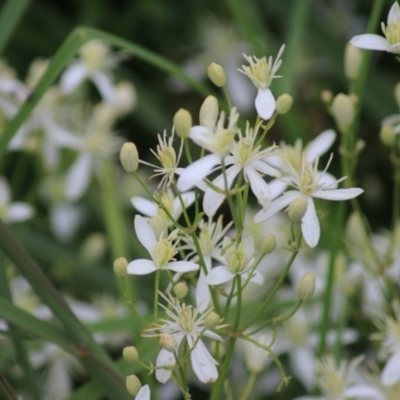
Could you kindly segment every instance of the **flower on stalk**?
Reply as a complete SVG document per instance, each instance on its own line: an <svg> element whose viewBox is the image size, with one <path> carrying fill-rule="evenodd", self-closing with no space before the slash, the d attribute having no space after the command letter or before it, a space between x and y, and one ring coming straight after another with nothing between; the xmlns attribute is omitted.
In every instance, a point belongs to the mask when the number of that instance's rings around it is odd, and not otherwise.
<svg viewBox="0 0 400 400"><path fill-rule="evenodd" d="M363 190L359 188L337 189L338 183L347 178L345 177L338 180L326 172L332 158L332 155L325 169L322 173L317 170L318 157L313 165L303 156L300 169L297 169L287 162L287 167L292 176L283 177L282 180L296 189L285 192L282 196L274 200L268 209L259 211L254 218L254 222L260 222L268 219L284 208L290 205L296 199L300 197L306 197L308 204L307 209L304 215L301 219L301 230L305 241L311 247L315 247L319 241L320 233L320 226L314 205L313 198L317 198L335 201L338 201L351 199L363 193Z"/></svg>
<svg viewBox="0 0 400 400"><path fill-rule="evenodd" d="M400 54L400 8L396 0L390 9L387 19L387 27L382 21L381 26L385 38L379 35L373 34L364 34L353 37L350 42L353 45L360 48L374 50L385 51L397 54Z"/></svg>
<svg viewBox="0 0 400 400"><path fill-rule="evenodd" d="M205 328L204 323L206 318L212 309L202 312L197 308L180 302L171 296L167 297L160 293L168 303L168 307L159 304L164 308L169 319L161 319L163 324L152 328L146 331L143 336L147 337L158 336L165 334L171 335L176 341L179 347L185 337L191 353L190 354L191 364L194 372L200 381L204 383L213 382L218 378L218 372L216 366L217 362L212 357L200 337L205 336L214 340L223 341L221 337L210 330ZM164 366L174 366L177 354L162 348L157 358L156 365L156 377L159 382L166 383L170 378L172 374L172 370L161 368ZM157 330L161 333L155 334L153 330Z"/></svg>
<svg viewBox="0 0 400 400"><path fill-rule="evenodd" d="M264 280L263 276L257 271L253 269L255 258L253 257L254 251L254 242L253 237L249 236L236 245L231 242L229 238L225 238L223 245L224 245L225 252L224 257L226 265L217 266L210 271L206 278L207 285L219 285L230 281L239 275L243 278L259 285L263 284Z"/></svg>
<svg viewBox="0 0 400 400"><path fill-rule="evenodd" d="M271 118L275 110L275 99L269 88L273 80L273 79L282 77L276 75L276 74L282 63L281 57L286 45L282 45L274 62L272 56L269 57L268 62L266 56L259 59L254 56L253 57L244 55L245 59L249 62L250 66L244 66L238 71L249 77L254 85L259 90L255 101L255 106L258 114L262 119L267 120Z"/></svg>
<svg viewBox="0 0 400 400"><path fill-rule="evenodd" d="M185 273L186 272L195 271L199 269L199 265L195 263L187 261L176 261L173 257L177 254L176 247L176 241L178 237L178 230L173 231L166 239L161 234L161 237L157 239L152 229L143 217L136 215L134 222L136 234L140 242L146 249L153 260L141 259L135 260L129 263L127 269L128 274L141 275L149 274L158 270L171 270L175 272Z"/></svg>

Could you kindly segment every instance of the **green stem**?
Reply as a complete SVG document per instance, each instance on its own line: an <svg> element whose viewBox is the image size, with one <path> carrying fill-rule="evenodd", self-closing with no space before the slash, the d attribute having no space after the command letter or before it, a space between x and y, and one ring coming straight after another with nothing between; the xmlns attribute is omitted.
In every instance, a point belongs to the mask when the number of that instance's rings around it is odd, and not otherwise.
<svg viewBox="0 0 400 400"><path fill-rule="evenodd" d="M253 388L256 382L257 376L257 374L255 373L251 373L249 377L244 390L241 397L240 396L240 400L247 400L251 394Z"/></svg>
<svg viewBox="0 0 400 400"><path fill-rule="evenodd" d="M11 386L8 382L4 375L3 375L0 370L0 385L3 389L6 396L7 396L7 400L18 400L18 399Z"/></svg>
<svg viewBox="0 0 400 400"><path fill-rule="evenodd" d="M341 352L343 344L342 337L343 331L345 330L348 320L349 313L350 309L350 298L345 294L343 295L344 299L343 308L337 325L336 332L336 337L333 354L335 359L336 365L339 365L342 358Z"/></svg>
<svg viewBox="0 0 400 400"><path fill-rule="evenodd" d="M158 299L160 280L160 276L161 270L158 269L156 272L155 280L155 284L154 303L154 320L157 321L158 317Z"/></svg>

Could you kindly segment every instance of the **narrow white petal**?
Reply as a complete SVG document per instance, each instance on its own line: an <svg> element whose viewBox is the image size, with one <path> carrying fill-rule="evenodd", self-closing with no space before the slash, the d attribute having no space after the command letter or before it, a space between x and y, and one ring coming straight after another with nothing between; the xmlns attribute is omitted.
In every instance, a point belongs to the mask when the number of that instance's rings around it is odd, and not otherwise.
<svg viewBox="0 0 400 400"><path fill-rule="evenodd" d="M157 205L153 202L147 199L137 196L131 198L131 203L136 210L145 215L151 217L157 215L158 209Z"/></svg>
<svg viewBox="0 0 400 400"><path fill-rule="evenodd" d="M382 372L382 376L381 377L382 383L386 386L390 386L394 384L399 381L400 381L400 351L398 351L392 355L387 362Z"/></svg>
<svg viewBox="0 0 400 400"><path fill-rule="evenodd" d="M67 199L73 201L79 199L83 194L87 188L90 182L90 178L92 173L92 157L86 153L82 153L77 159L70 168L67 173L66 180L66 186L65 190Z"/></svg>
<svg viewBox="0 0 400 400"><path fill-rule="evenodd" d="M148 385L144 385L139 391L135 398L135 400L150 400L150 389Z"/></svg>
<svg viewBox="0 0 400 400"><path fill-rule="evenodd" d="M326 153L326 152L332 145L336 138L336 134L334 130L330 129L323 132L314 139L307 147L305 151L306 156L306 160L311 163L312 163L320 156Z"/></svg>
<svg viewBox="0 0 400 400"><path fill-rule="evenodd" d="M257 96L255 100L255 106L258 114L262 119L267 120L271 118L275 110L275 99L271 91L267 88L265 89L259 89Z"/></svg>
<svg viewBox="0 0 400 400"><path fill-rule="evenodd" d="M217 341L224 342L223 338L217 334L213 332L210 330L206 330L203 332L203 336L205 336Z"/></svg>
<svg viewBox="0 0 400 400"><path fill-rule="evenodd" d="M128 264L127 270L128 274L139 275L146 275L154 272L158 269L157 268L152 260L143 259L139 259L133 261Z"/></svg>
<svg viewBox="0 0 400 400"><path fill-rule="evenodd" d="M105 73L99 72L94 72L91 76L91 78L95 84L99 91L102 97L107 103L112 104L115 100L114 86L109 76L108 77Z"/></svg>
<svg viewBox="0 0 400 400"><path fill-rule="evenodd" d="M157 367L162 366L173 366L175 363L175 359L174 354L164 349L161 349L159 353L156 361L156 365ZM155 373L156 377L157 380L161 383L165 383L170 379L172 374L172 370L164 369L156 369Z"/></svg>
<svg viewBox="0 0 400 400"><path fill-rule="evenodd" d="M349 189L343 189L323 190L319 190L315 191L312 195L312 197L329 200L335 201L346 200L351 199L358 196L364 192L362 189L358 188L351 188Z"/></svg>
<svg viewBox="0 0 400 400"><path fill-rule="evenodd" d="M304 348L298 348L293 350L290 354L289 358L291 367L293 371L296 376L304 385L309 392L315 387L314 367L315 359L312 350Z"/></svg>
<svg viewBox="0 0 400 400"><path fill-rule="evenodd" d="M143 217L139 215L136 215L134 221L135 230L137 237L140 242L146 249L149 253L152 258L154 257L154 251L157 241L156 237L151 227Z"/></svg>
<svg viewBox="0 0 400 400"><path fill-rule="evenodd" d="M250 163L251 167L254 167L254 169L263 174L274 177L280 177L281 173L276 169L267 164L265 161L261 160L255 160ZM268 158L268 162L271 157L266 157Z"/></svg>
<svg viewBox="0 0 400 400"><path fill-rule="evenodd" d="M263 275L259 272L258 271L254 271L250 280L250 282L254 283L255 284L260 285L260 286L264 284L264 279ZM246 273L242 275L245 279L245 275L247 279L247 277L249 273Z"/></svg>
<svg viewBox="0 0 400 400"><path fill-rule="evenodd" d="M252 236L248 236L242 241L244 249L244 255L247 262L253 257L255 245L254 244L254 240Z"/></svg>
<svg viewBox="0 0 400 400"><path fill-rule="evenodd" d="M331 174L326 172L324 173L319 172L318 175L318 185L322 187L323 190L332 189L337 189L338 185L337 183L337 179L332 175Z"/></svg>
<svg viewBox="0 0 400 400"><path fill-rule="evenodd" d="M350 42L354 46L364 49L376 50L385 51L390 51L390 45L384 37L378 35L372 34L363 34L353 37Z"/></svg>
<svg viewBox="0 0 400 400"><path fill-rule="evenodd" d="M400 18L400 9L399 5L396 0L391 7L387 18L387 24L389 24L396 21L396 20Z"/></svg>
<svg viewBox="0 0 400 400"><path fill-rule="evenodd" d="M33 207L28 204L20 202L16 202L11 204L10 204L7 210L7 214L6 218L7 222L19 222L24 221L32 217L35 211Z"/></svg>
<svg viewBox="0 0 400 400"><path fill-rule="evenodd" d="M207 276L206 281L208 285L217 285L228 282L228 281L232 280L235 276L232 272L230 272L228 268L224 266L218 266L211 270Z"/></svg>
<svg viewBox="0 0 400 400"><path fill-rule="evenodd" d="M170 262L164 267L161 269L167 269L171 270L175 272L186 273L184 272L196 271L199 269L199 265L193 262L185 261L176 261L174 262Z"/></svg>
<svg viewBox="0 0 400 400"><path fill-rule="evenodd" d="M85 216L83 208L79 206L67 204L58 204L60 205L53 206L50 211L51 226L54 233L57 238L62 241L67 241L72 238L72 237L81 223L84 222Z"/></svg>
<svg viewBox="0 0 400 400"><path fill-rule="evenodd" d="M257 213L254 218L254 222L258 223L266 220L272 217L278 212L289 205L296 198L301 196L301 193L298 191L288 191L278 198L272 202L266 211L262 210Z"/></svg>
<svg viewBox="0 0 400 400"><path fill-rule="evenodd" d="M178 179L177 183L178 191L185 192L196 185L200 181L204 179L210 172L214 166L221 163L220 157L215 154L210 154L191 164L183 171Z"/></svg>
<svg viewBox="0 0 400 400"><path fill-rule="evenodd" d="M211 295L210 290L206 282L206 276L203 271L201 268L198 280L196 287L196 293L195 291L197 309L201 312L204 312L208 307L211 301Z"/></svg>
<svg viewBox="0 0 400 400"><path fill-rule="evenodd" d="M218 372L216 366L216 362L210 354L202 341L198 339L196 346L192 349L190 357L193 370L199 380L204 383L213 382L217 380L218 376ZM189 347L193 346L193 342L194 338L188 336Z"/></svg>
<svg viewBox="0 0 400 400"><path fill-rule="evenodd" d="M82 139L77 136L71 132L65 129L54 124L48 129L49 135L51 135L51 141L58 147L66 147L76 149L80 149L83 143Z"/></svg>
<svg viewBox="0 0 400 400"><path fill-rule="evenodd" d="M272 199L276 199L279 196L285 191L288 186L288 184L278 179L275 179L271 181L270 180L269 185L271 192Z"/></svg>
<svg viewBox="0 0 400 400"><path fill-rule="evenodd" d="M381 125L395 125L400 124L400 114L394 114L389 116L388 116L383 119Z"/></svg>
<svg viewBox="0 0 400 400"><path fill-rule="evenodd" d="M60 84L61 88L64 93L69 94L73 92L82 82L86 77L88 72L86 68L83 64L79 63L75 63L68 67L65 71L61 77Z"/></svg>
<svg viewBox="0 0 400 400"><path fill-rule="evenodd" d="M263 209L266 210L270 204L272 199L272 195L269 186L265 180L255 171L251 168L245 167L245 174L250 183L250 186L252 191L256 197Z"/></svg>
<svg viewBox="0 0 400 400"><path fill-rule="evenodd" d="M353 386L345 389L343 393L343 398L347 398L369 400L384 400L387 398L382 395L382 393L375 388L370 386L364 385L360 385L356 386Z"/></svg>
<svg viewBox="0 0 400 400"><path fill-rule="evenodd" d="M189 136L193 141L198 142L202 142L205 138L208 133L209 133L209 129L207 127L199 125L195 125L197 126L193 126L190 130Z"/></svg>
<svg viewBox="0 0 400 400"><path fill-rule="evenodd" d="M308 197L308 204L307 209L305 214L302 218L301 228L304 239L308 245L312 248L316 246L319 240L320 236L320 227L314 204L314 203L311 197Z"/></svg>

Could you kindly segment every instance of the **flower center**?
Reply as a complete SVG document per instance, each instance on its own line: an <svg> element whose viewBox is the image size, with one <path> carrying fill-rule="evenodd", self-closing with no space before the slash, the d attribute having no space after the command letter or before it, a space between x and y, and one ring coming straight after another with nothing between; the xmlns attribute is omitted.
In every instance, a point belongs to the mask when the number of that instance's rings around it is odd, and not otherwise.
<svg viewBox="0 0 400 400"><path fill-rule="evenodd" d="M225 156L228 155L232 146L234 137L235 135L235 131L230 129L221 129L223 130L219 130L216 132L215 141L215 152L221 155L221 156Z"/></svg>
<svg viewBox="0 0 400 400"><path fill-rule="evenodd" d="M343 392L345 388L345 383L343 378L339 372L335 370L330 370L332 371L326 371L326 373L324 377L324 386L328 392L329 394L334 395L340 396Z"/></svg>
<svg viewBox="0 0 400 400"><path fill-rule="evenodd" d="M314 172L311 164L307 162L304 162L303 165L302 172L299 180L300 190L304 195L310 195L316 190L317 186L317 181L316 183Z"/></svg>
<svg viewBox="0 0 400 400"><path fill-rule="evenodd" d="M232 273L235 274L241 273L245 268L246 266L246 258L241 249L237 249L239 250L234 250L230 255L228 261L229 268Z"/></svg>
<svg viewBox="0 0 400 400"><path fill-rule="evenodd" d="M245 166L251 158L252 152L252 144L253 144L252 140L244 138L238 143L237 148L237 155L238 163L243 166Z"/></svg>
<svg viewBox="0 0 400 400"><path fill-rule="evenodd" d="M255 64L251 65L251 68L252 74L255 80L257 80L258 84L261 89L268 87L269 80L270 74L270 67L267 62L266 57L262 57L262 58L258 60Z"/></svg>
<svg viewBox="0 0 400 400"><path fill-rule="evenodd" d="M168 171L170 171L175 170L176 166L176 153L173 147L167 146L158 146L157 149L158 159L159 157L160 162L164 168Z"/></svg>
<svg viewBox="0 0 400 400"><path fill-rule="evenodd" d="M386 38L390 45L394 45L395 44L400 43L400 19L398 19L388 24L389 25L384 29L384 33L386 37Z"/></svg>
<svg viewBox="0 0 400 400"><path fill-rule="evenodd" d="M174 256L177 252L176 253L175 248L171 242L167 239L163 239L156 243L155 247L154 256L154 260L153 260L156 266L156 267L160 268L166 265Z"/></svg>
<svg viewBox="0 0 400 400"><path fill-rule="evenodd" d="M204 255L211 255L213 248L213 244L211 236L209 230L205 227L201 229L199 236L200 247Z"/></svg>
<svg viewBox="0 0 400 400"><path fill-rule="evenodd" d="M91 70L97 70L101 68L106 62L108 54L109 54L109 50L108 46L103 43L99 41L91 41L82 47L79 52L82 59L87 68Z"/></svg>
<svg viewBox="0 0 400 400"><path fill-rule="evenodd" d="M179 323L183 331L187 333L191 332L193 329L194 324L192 308L190 306L188 307L184 307L179 313Z"/></svg>
<svg viewBox="0 0 400 400"><path fill-rule="evenodd" d="M302 151L295 147L288 147L290 146L286 147L282 155L282 156L289 165L293 167L296 171L301 171L302 157Z"/></svg>

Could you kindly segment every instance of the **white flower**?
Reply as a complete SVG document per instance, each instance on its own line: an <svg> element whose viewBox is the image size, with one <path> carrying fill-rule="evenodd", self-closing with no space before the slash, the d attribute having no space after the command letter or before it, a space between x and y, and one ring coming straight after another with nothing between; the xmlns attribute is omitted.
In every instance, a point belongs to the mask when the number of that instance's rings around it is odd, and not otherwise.
<svg viewBox="0 0 400 400"><path fill-rule="evenodd" d="M268 362L273 359L269 357L269 353L268 351L252 342L245 340L243 344L244 356L247 369L252 373L259 374L264 368ZM273 339L271 333L266 331L262 331L250 337L263 346L270 347L272 346Z"/></svg>
<svg viewBox="0 0 400 400"><path fill-rule="evenodd" d="M218 378L218 372L216 368L217 362L213 359L200 337L205 336L214 340L223 341L221 337L204 327L205 318L213 310L211 309L202 313L197 309L180 302L175 299L163 296L168 303L168 307L162 306L170 319L162 319L163 325L157 327L161 334L169 334L174 338L179 346L185 337L190 350L191 364L194 372L200 381L204 383L213 382ZM156 362L156 367L169 366L173 366L176 361L173 353L164 349L161 349ZM172 372L170 369L158 368L156 371L156 377L159 382L164 383L170 379ZM151 331L143 336L154 336L154 327Z"/></svg>
<svg viewBox="0 0 400 400"><path fill-rule="evenodd" d="M253 57L244 55L244 56L251 66L242 66L242 70L238 71L248 76L259 91L255 100L255 106L258 114L262 119L267 120L271 118L275 110L275 99L269 88L274 78L281 78L276 74L282 63L281 57L286 45L282 45L274 62L271 55L267 61L266 56L259 59L254 56Z"/></svg>
<svg viewBox="0 0 400 400"><path fill-rule="evenodd" d="M178 230L173 231L165 240L162 235L158 241L152 229L143 217L136 215L134 223L137 237L140 242L146 249L153 260L141 259L135 260L129 263L127 270L129 274L140 275L144 275L149 274L158 270L170 270L183 273L191 271L195 271L199 269L199 265L195 263L186 261L175 261L174 256L178 253L175 249L176 244L172 242L177 238Z"/></svg>
<svg viewBox="0 0 400 400"><path fill-rule="evenodd" d="M135 399L136 400L150 400L150 389L148 385L144 385L139 391L136 396Z"/></svg>
<svg viewBox="0 0 400 400"><path fill-rule="evenodd" d="M389 12L387 19L387 27L382 21L381 26L382 30L386 38L375 34L364 34L353 37L350 42L354 46L365 49L385 51L397 54L400 54L400 8L398 3L394 2Z"/></svg>
<svg viewBox="0 0 400 400"><path fill-rule="evenodd" d="M225 252L224 256L226 265L217 266L210 271L206 278L207 285L219 285L230 281L239 275L246 280L249 278L249 274L251 274L249 281L261 285L263 284L264 280L263 276L257 271L252 270L255 260L253 257L254 251L254 241L252 237L248 236L237 245L230 243L230 239L226 238L224 241L224 246Z"/></svg>
<svg viewBox="0 0 400 400"><path fill-rule="evenodd" d="M297 170L288 163L287 166L292 175L281 179L297 189L285 192L282 196L273 201L267 210L262 210L256 214L254 221L259 222L263 221L271 217L284 208L290 205L296 198L305 197L307 200L307 209L301 220L301 228L304 240L311 247L315 247L319 241L320 233L320 227L313 200L313 198L317 198L335 201L347 200L355 197L364 192L361 188L337 189L338 182L342 181L346 177L337 180L332 176L325 172L329 165L329 161L324 172L321 173L317 171L318 158L313 165L304 158L301 164L301 169Z"/></svg>

